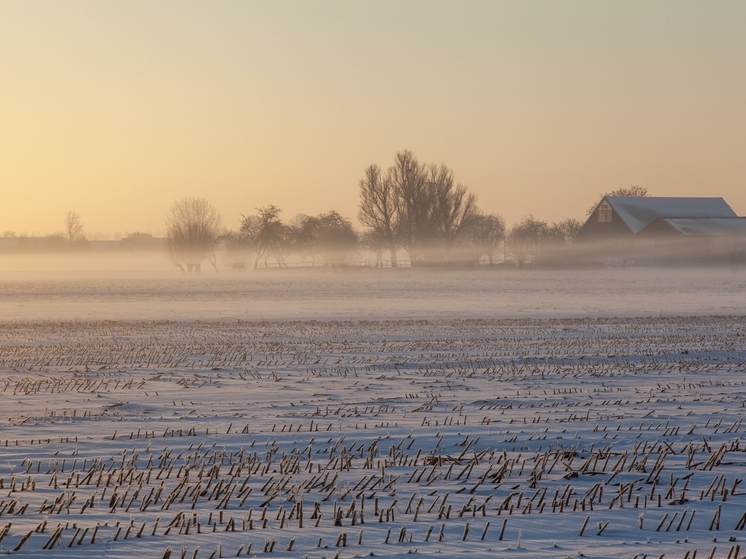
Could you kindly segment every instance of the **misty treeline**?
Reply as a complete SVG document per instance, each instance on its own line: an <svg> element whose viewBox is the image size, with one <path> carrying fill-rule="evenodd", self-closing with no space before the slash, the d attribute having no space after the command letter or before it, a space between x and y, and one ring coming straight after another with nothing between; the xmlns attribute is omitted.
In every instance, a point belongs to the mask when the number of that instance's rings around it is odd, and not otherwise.
<svg viewBox="0 0 746 559"><path fill-rule="evenodd" d="M359 183L360 201L358 219L366 228L363 234L367 248L376 253L378 264L382 262L383 253L388 252L392 268L398 266L397 251L402 248L407 253L412 266L435 264L477 264L483 255L492 263L505 238L505 223L500 215L483 213L477 206L477 197L465 186L456 182L453 171L445 165L420 163L412 152L406 150L396 154L393 164L385 170L374 164L368 167Z"/></svg>
<svg viewBox="0 0 746 559"><path fill-rule="evenodd" d="M258 208L252 214L242 215L239 229L229 230L223 227L220 214L206 199L187 197L172 204L166 220L166 238L161 241L167 258L186 273L200 272L205 260L217 271L220 266L236 270L270 266L287 267L291 256L294 264L339 267L368 261L363 255L375 255L375 266L478 266L519 266L564 263L582 223L573 217L552 224L527 215L509 229L499 214L485 212L479 208L476 195L456 179L453 171L446 164L422 164L410 150L396 153L392 164L385 169L373 163L364 170L358 185L359 199L358 220L363 229L356 229L352 220L333 210L313 216L300 214L289 221L284 221L281 209L274 205ZM6 230L0 240L14 241L13 251L90 250L80 213L68 210L63 217L61 230L44 238L28 238ZM637 186L605 192L588 211L589 216L604 196L648 196L647 189ZM162 245L148 233L135 232L126 236L127 240L153 241L148 248Z"/></svg>
<svg viewBox="0 0 746 559"><path fill-rule="evenodd" d="M579 220L571 218L549 224L530 215L508 229L503 218L499 214L483 212L478 206L476 195L456 181L453 171L444 164L421 164L411 151L406 150L396 154L393 164L385 170L374 164L368 167L359 183L360 199L358 219L366 229L363 235L365 247L376 253L378 263L382 263L382 255L387 252L392 268L397 266L397 250L404 249L412 266L439 265L476 265L483 261L493 266L497 263L522 266L540 261L556 261L556 255L562 253L562 248L571 245L582 224ZM647 195L647 190L637 188L635 195ZM621 190L601 195L620 195Z"/></svg>
<svg viewBox="0 0 746 559"><path fill-rule="evenodd" d="M365 169L358 185L360 197L358 219L363 228L357 231L350 219L333 210L313 216L301 214L289 221L283 220L281 209L274 205L258 208L253 214L243 215L238 230L230 231L223 229L220 214L206 199L186 198L173 203L167 218L166 254L171 261L185 272L199 272L205 259L218 271L218 264L236 270L264 266L287 267L291 255L305 263L320 264L335 268L359 261L362 250L375 255L375 265L396 267L407 261L410 266L448 265L475 266L484 263L491 266L508 264L522 266L552 259L549 255L560 254L562 248L571 245L582 224L576 218L550 224L528 215L509 229L499 214L484 212L478 207L476 195L456 180L453 170L444 164L422 164L410 150L397 153L392 164L385 169L374 164ZM642 188L636 195L646 195Z"/></svg>
<svg viewBox="0 0 746 559"><path fill-rule="evenodd" d="M173 204L166 222L167 234L165 249L168 258L185 272L199 272L202 262L206 260L217 270L219 257L225 266L237 270L253 267L266 266L271 262L280 267L286 267L288 257L293 254L319 259L326 265L339 266L348 264L360 246L360 240L350 220L333 211L315 216L300 215L287 224L281 218L281 210L273 205L257 209L256 214L242 216L241 223L237 231L223 231L219 213L207 200L200 198L186 198Z"/></svg>

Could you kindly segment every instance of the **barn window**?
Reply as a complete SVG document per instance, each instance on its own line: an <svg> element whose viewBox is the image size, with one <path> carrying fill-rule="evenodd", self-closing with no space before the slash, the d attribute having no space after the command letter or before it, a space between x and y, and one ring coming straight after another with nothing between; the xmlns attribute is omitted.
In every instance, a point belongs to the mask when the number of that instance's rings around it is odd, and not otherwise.
<svg viewBox="0 0 746 559"><path fill-rule="evenodd" d="M598 221L604 223L612 221L612 210L610 205L605 201L598 207L597 214L598 212Z"/></svg>

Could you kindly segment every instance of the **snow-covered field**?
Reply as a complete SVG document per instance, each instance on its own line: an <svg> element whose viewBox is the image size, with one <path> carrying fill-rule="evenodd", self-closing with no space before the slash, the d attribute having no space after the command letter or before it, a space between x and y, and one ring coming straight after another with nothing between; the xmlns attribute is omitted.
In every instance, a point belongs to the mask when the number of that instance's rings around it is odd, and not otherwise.
<svg viewBox="0 0 746 559"><path fill-rule="evenodd" d="M418 555L504 557L694 557L733 557L746 532L738 530L746 512L746 443L742 442L746 370L746 320L733 316L655 318L354 320L86 321L5 321L0 329L0 550L22 557L163 557L169 547L172 557L345 557ZM140 307L131 313L154 313Z"/></svg>
<svg viewBox="0 0 746 559"><path fill-rule="evenodd" d="M5 259L0 277L0 551L23 557L130 557L202 559L234 556L331 557L422 555L536 557L697 557L736 557L746 506L746 443L741 442L746 393L746 271L623 269L555 271L529 270L274 270L179 276L158 260L82 258L75 260Z"/></svg>

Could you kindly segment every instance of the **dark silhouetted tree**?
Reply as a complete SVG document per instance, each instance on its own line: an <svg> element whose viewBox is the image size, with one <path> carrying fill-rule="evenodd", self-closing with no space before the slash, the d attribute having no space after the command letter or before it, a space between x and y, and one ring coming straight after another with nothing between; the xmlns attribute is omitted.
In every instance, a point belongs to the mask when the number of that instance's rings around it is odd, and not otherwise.
<svg viewBox="0 0 746 559"><path fill-rule="evenodd" d="M475 196L463 185L455 183L453 171L443 164L426 166L420 163L412 151L404 150L396 154L393 165L384 173L378 166L372 165L366 169L365 176L360 182L360 200L359 219L361 223L376 233L376 240L385 239L392 256L392 267L397 265L396 248L401 245L408 251L412 266L453 262L457 246L461 251L468 240L465 234L478 214Z"/></svg>
<svg viewBox="0 0 746 559"><path fill-rule="evenodd" d="M292 237L290 228L280 220L281 209L273 205L262 208L258 208L256 216L242 216L242 222L240 228L241 235L248 240L256 252L254 267L258 267L259 260L263 260L266 268L268 257L273 257L281 268L286 266L286 259L292 249Z"/></svg>
<svg viewBox="0 0 746 559"><path fill-rule="evenodd" d="M408 252L413 266L424 259L424 250L426 246L432 239L436 230L433 220L434 207L433 190L427 180L427 170L417 159L411 151L406 150L396 154L393 166L389 170L389 176L392 183L397 201L399 220L399 240Z"/></svg>
<svg viewBox="0 0 746 559"><path fill-rule="evenodd" d="M542 242L571 245L573 243L576 236L583 224L579 220L572 218L568 218L559 222L554 222L548 226L545 232L545 237Z"/></svg>
<svg viewBox="0 0 746 559"><path fill-rule="evenodd" d="M540 244L546 235L547 227L546 222L535 219L530 215L523 218L521 222L513 226L510 231L507 238L508 247L512 255L519 267L534 263Z"/></svg>
<svg viewBox="0 0 746 559"><path fill-rule="evenodd" d="M490 267L494 266L495 255L504 245L506 234L506 228L504 219L500 216L495 214L477 214L469 228L469 234L472 243L481 257L482 254L487 257Z"/></svg>
<svg viewBox="0 0 746 559"><path fill-rule="evenodd" d="M171 205L169 214L166 220L166 256L184 271L184 265L188 273L199 273L201 269L201 262L210 256L213 252L219 239L221 217L217 210L206 200L202 198L185 198Z"/></svg>
<svg viewBox="0 0 746 559"><path fill-rule="evenodd" d="M396 251L399 240L400 215L397 197L393 182L389 174L384 174L377 165L371 165L365 171L365 177L359 181L360 195L360 202L358 218L363 225L369 228L369 234L365 237L376 245L377 262L381 260L382 251L378 252L382 245L389 250L391 257L391 267L397 267L397 260Z"/></svg>
<svg viewBox="0 0 746 559"><path fill-rule="evenodd" d="M464 234L475 221L479 213L476 202L476 196L468 191L466 187L460 184L456 184L452 170L442 163L440 166L430 165L428 172L428 186L431 190L431 196L433 205L432 214L432 220L436 234L431 242L441 254L436 260L447 261L451 259L451 252Z"/></svg>
<svg viewBox="0 0 746 559"><path fill-rule="evenodd" d="M540 241L541 245L538 252L535 256L535 260L543 265L554 266L561 266L570 265L577 262L579 252L573 249L573 245L575 237L582 226L581 222L573 218L569 218L559 222L554 222L545 228L542 237Z"/></svg>
<svg viewBox="0 0 746 559"><path fill-rule="evenodd" d="M314 216L304 216L297 230L297 237L302 240L298 243L306 250L320 255L326 264L332 267L337 267L347 265L358 246L358 239L350 220L341 216L338 212L333 210L327 213Z"/></svg>

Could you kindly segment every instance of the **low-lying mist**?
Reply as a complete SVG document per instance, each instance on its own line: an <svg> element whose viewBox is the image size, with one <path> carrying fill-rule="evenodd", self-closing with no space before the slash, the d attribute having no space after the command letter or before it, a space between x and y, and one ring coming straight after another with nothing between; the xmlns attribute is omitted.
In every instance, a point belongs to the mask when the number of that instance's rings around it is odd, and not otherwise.
<svg viewBox="0 0 746 559"><path fill-rule="evenodd" d="M500 318L691 315L698 314L746 314L746 269L738 266L642 266L629 259L609 258L605 265L566 267L542 266L537 256L537 266L427 266L388 268L353 266L301 268L288 261L289 266L239 270L203 266L201 274L186 275L158 254L53 254L49 255L0 255L0 321L75 320L332 320L467 318Z"/></svg>

